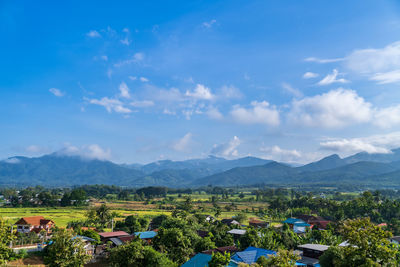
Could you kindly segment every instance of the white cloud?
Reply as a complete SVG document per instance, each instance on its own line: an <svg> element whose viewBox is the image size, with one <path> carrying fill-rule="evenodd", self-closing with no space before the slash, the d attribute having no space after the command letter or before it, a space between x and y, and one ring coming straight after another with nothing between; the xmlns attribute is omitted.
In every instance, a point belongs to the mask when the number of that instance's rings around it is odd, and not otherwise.
<svg viewBox="0 0 400 267"><path fill-rule="evenodd" d="M385 47L378 49L360 49L356 50L346 57L345 66L352 71L364 75L369 76L370 80L376 81L380 84L396 83L400 81L400 42L395 42L390 44Z"/></svg>
<svg viewBox="0 0 400 267"><path fill-rule="evenodd" d="M247 109L242 107L238 105L234 106L232 110L231 109L231 114L236 121L240 123L247 124L265 124L271 126L276 126L280 124L279 112L276 107L272 106L266 101L260 102L254 101L250 103L252 107Z"/></svg>
<svg viewBox="0 0 400 267"><path fill-rule="evenodd" d="M343 78L336 79L339 74L338 70L336 69L334 69L332 73L333 74L329 74L322 79L322 80L318 82L318 85L329 85L335 83L345 83L349 82L349 81Z"/></svg>
<svg viewBox="0 0 400 267"><path fill-rule="evenodd" d="M2 161L3 162L11 164L17 164L21 162L18 158L14 157L10 158L9 158Z"/></svg>
<svg viewBox="0 0 400 267"><path fill-rule="evenodd" d="M209 107L207 111L206 112L207 116L212 119L219 120L223 119L223 115L222 114L217 108L213 107Z"/></svg>
<svg viewBox="0 0 400 267"><path fill-rule="evenodd" d="M210 89L201 84L197 84L193 92L187 90L185 95L191 97L195 99L206 100L210 100L214 99L215 96L211 93Z"/></svg>
<svg viewBox="0 0 400 267"><path fill-rule="evenodd" d="M345 60L345 58L341 58L327 59L322 59L314 57L309 57L305 59L305 61L310 62L314 62L323 64L326 63L331 63L343 61Z"/></svg>
<svg viewBox="0 0 400 267"><path fill-rule="evenodd" d="M302 155L298 150L289 150L283 149L278 146L274 145L276 146L268 147L261 147L259 151L263 152L264 156L269 159L282 162L289 162L289 163L293 162L297 162L301 159Z"/></svg>
<svg viewBox="0 0 400 267"><path fill-rule="evenodd" d="M163 114L170 115L176 115L176 112L174 111L172 111L168 109L164 109L163 112Z"/></svg>
<svg viewBox="0 0 400 267"><path fill-rule="evenodd" d="M294 96L298 98L301 97L303 97L303 93L299 90L295 88L293 88L290 84L286 83L282 83L282 86L285 90L286 91Z"/></svg>
<svg viewBox="0 0 400 267"><path fill-rule="evenodd" d="M289 120L297 125L332 128L342 127L351 124L368 122L372 118L373 112L371 108L371 104L365 101L362 97L358 96L356 92L352 90L347 90L341 88L319 95L310 97L306 97L300 100L294 100L292 103L292 107L288 115Z"/></svg>
<svg viewBox="0 0 400 267"><path fill-rule="evenodd" d="M60 90L56 88L50 88L49 91L50 92L54 95L58 97L62 97L66 94Z"/></svg>
<svg viewBox="0 0 400 267"><path fill-rule="evenodd" d="M138 79L137 78L136 76L135 76L129 76L129 79L133 81Z"/></svg>
<svg viewBox="0 0 400 267"><path fill-rule="evenodd" d="M303 77L304 79L308 79L315 78L319 76L319 74L311 72L307 72L305 73L304 73Z"/></svg>
<svg viewBox="0 0 400 267"><path fill-rule="evenodd" d="M397 70L396 70L384 73L377 73L370 77L370 80L373 80L378 82L378 84L379 84L397 83L400 82L400 69L399 69Z"/></svg>
<svg viewBox="0 0 400 267"><path fill-rule="evenodd" d="M369 74L370 73L386 72L395 70L396 69L400 69L400 42L395 42L383 48L379 49L362 49L356 50L349 55L346 59L346 66L350 69L356 72Z"/></svg>
<svg viewBox="0 0 400 267"><path fill-rule="evenodd" d="M164 89L154 88L156 87L150 87L151 91L150 94L154 99L159 101L162 102L172 103L176 102L180 102L184 100L184 98L181 92L176 88L172 88L168 90Z"/></svg>
<svg viewBox="0 0 400 267"><path fill-rule="evenodd" d="M131 105L138 108L142 108L154 106L154 102L149 100L145 100L141 101L134 101L129 104Z"/></svg>
<svg viewBox="0 0 400 267"><path fill-rule="evenodd" d="M386 149L387 148L377 146L367 142L361 139L353 138L355 139L346 139L336 140L321 142L320 145L322 149L324 149L337 152L348 153L346 154L353 153L361 152L374 153L390 153L390 150Z"/></svg>
<svg viewBox="0 0 400 267"><path fill-rule="evenodd" d="M124 105L120 100L116 99L112 99L107 97L104 97L99 100L97 99L88 99L88 102L91 104L99 105L105 107L108 112L110 113L113 111L119 113L127 114L133 112L128 108L124 107Z"/></svg>
<svg viewBox="0 0 400 267"><path fill-rule="evenodd" d="M77 156L81 157L85 159L90 159L107 160L111 159L111 150L109 149L104 149L98 145L96 144L85 145L80 147L75 146L68 144L66 144L62 149L56 152L56 155L63 156Z"/></svg>
<svg viewBox="0 0 400 267"><path fill-rule="evenodd" d="M143 82L147 82L150 80L148 78L144 77L140 77L140 81Z"/></svg>
<svg viewBox="0 0 400 267"><path fill-rule="evenodd" d="M128 98L129 100L130 96L130 92L129 88L125 82L123 82L119 85L120 95L123 98Z"/></svg>
<svg viewBox="0 0 400 267"><path fill-rule="evenodd" d="M136 53L135 53L133 57L136 62L138 62L144 60L145 56L144 53L138 52Z"/></svg>
<svg viewBox="0 0 400 267"><path fill-rule="evenodd" d="M240 144L241 143L240 139L236 136L234 136L229 142L221 144L214 144L214 145L211 151L211 154L219 156L228 157L234 157L238 156L238 153L237 148Z"/></svg>
<svg viewBox="0 0 400 267"><path fill-rule="evenodd" d="M217 20L213 19L207 22L203 22L202 25L203 27L207 28L211 28L213 25L214 23L215 25L216 21Z"/></svg>
<svg viewBox="0 0 400 267"><path fill-rule="evenodd" d="M397 106L392 106L385 108L376 109L374 115L373 124L374 124L382 128L389 128L398 125L400 125L400 105L395 105Z"/></svg>
<svg viewBox="0 0 400 267"><path fill-rule="evenodd" d="M320 147L323 149L337 152L342 153L347 155L352 154L359 152L376 153L385 153L383 154L391 153L391 149L398 148L400 145L400 132L394 132L386 134L374 135L366 137L352 138L332 138L325 140L320 143Z"/></svg>
<svg viewBox="0 0 400 267"><path fill-rule="evenodd" d="M218 93L218 98L227 99L238 99L242 97L243 96L239 89L232 85L229 86L225 85L221 87Z"/></svg>
<svg viewBox="0 0 400 267"><path fill-rule="evenodd" d="M184 152L182 151L187 151L189 147L192 142L192 135L190 132L188 133L172 145L172 148L177 151Z"/></svg>
<svg viewBox="0 0 400 267"><path fill-rule="evenodd" d="M121 43L127 46L129 46L131 42L128 38L128 37L125 38L120 40Z"/></svg>
<svg viewBox="0 0 400 267"><path fill-rule="evenodd" d="M101 37L100 33L99 32L95 30L90 30L92 31L89 31L86 35L91 38L97 38Z"/></svg>
<svg viewBox="0 0 400 267"><path fill-rule="evenodd" d="M144 60L145 56L144 53L138 52L131 57L127 59L114 64L114 67L121 67L127 65L129 65L133 63L138 63Z"/></svg>

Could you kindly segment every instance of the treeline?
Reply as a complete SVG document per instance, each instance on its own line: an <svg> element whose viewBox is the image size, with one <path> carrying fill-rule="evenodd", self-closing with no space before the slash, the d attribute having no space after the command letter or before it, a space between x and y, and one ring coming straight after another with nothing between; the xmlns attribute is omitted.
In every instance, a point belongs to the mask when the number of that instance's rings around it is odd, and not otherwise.
<svg viewBox="0 0 400 267"><path fill-rule="evenodd" d="M55 188L51 189L38 186L35 187L28 187L20 190L7 188L0 189L0 193L4 202L2 203L8 205L15 207L29 207L44 206L48 207L57 206L81 206L86 204L87 200L87 195L85 191L81 189L77 188L73 189L65 188Z"/></svg>

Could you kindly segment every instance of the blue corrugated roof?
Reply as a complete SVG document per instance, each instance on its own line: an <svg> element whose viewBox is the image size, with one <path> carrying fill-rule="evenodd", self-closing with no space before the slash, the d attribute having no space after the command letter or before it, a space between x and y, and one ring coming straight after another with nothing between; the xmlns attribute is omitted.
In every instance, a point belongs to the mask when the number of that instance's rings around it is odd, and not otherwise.
<svg viewBox="0 0 400 267"><path fill-rule="evenodd" d="M300 223L305 223L303 220L295 218L289 218L284 221L282 222L285 223L289 224Z"/></svg>
<svg viewBox="0 0 400 267"><path fill-rule="evenodd" d="M135 232L134 234L135 236L139 236L142 239L147 239L154 238L157 234L157 232L153 231L146 231L144 232Z"/></svg>
<svg viewBox="0 0 400 267"><path fill-rule="evenodd" d="M181 266L182 267L203 267L208 266L208 262L211 260L212 256L207 254L199 253L198 253L188 261Z"/></svg>
<svg viewBox="0 0 400 267"><path fill-rule="evenodd" d="M305 223L301 222L298 222L294 223L294 226L303 227L309 227L312 225Z"/></svg>
<svg viewBox="0 0 400 267"><path fill-rule="evenodd" d="M252 247L248 247L247 249L241 252L237 252L234 256L231 257L231 260L235 262L243 262L249 264L255 263L258 259L259 257L263 256L267 258L268 258L268 255L275 254L276 254L276 252L271 250L268 250L260 248Z"/></svg>

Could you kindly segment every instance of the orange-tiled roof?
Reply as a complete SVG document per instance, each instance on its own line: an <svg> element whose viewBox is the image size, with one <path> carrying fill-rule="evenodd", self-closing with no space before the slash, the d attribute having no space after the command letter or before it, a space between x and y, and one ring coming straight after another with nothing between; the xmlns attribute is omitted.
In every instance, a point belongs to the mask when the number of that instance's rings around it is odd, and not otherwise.
<svg viewBox="0 0 400 267"><path fill-rule="evenodd" d="M15 224L30 225L35 225L33 226L42 225L46 225L51 222L53 222L52 220L46 219L42 216L34 216L30 217L24 217L17 221Z"/></svg>

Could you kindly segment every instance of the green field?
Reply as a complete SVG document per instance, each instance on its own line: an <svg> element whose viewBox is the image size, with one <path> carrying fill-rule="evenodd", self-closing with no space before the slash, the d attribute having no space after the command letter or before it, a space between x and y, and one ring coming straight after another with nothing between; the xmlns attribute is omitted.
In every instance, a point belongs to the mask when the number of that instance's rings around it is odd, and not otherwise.
<svg viewBox="0 0 400 267"><path fill-rule="evenodd" d="M64 227L71 221L84 220L86 211L90 207L51 207L47 208L43 207L26 207L16 208L2 207L0 210L0 217L4 219L8 224L12 224L22 217L37 216L44 216L45 218L53 220L57 226ZM111 208L111 211L116 212L118 216L117 220L122 219L129 215L136 215L153 217L162 214L170 215L171 211L157 209L154 205L145 205L141 202L125 201L113 201L105 203ZM230 218L238 213L238 210L234 211L222 211L219 219L226 218ZM248 203L236 203L240 210L251 207ZM211 210L202 212L200 213L214 215ZM249 212L248 214L248 218L252 217L256 217L256 215ZM251 206L259 206L257 202ZM95 203L94 205L99 205L99 203ZM204 206L208 206L211 204L207 204Z"/></svg>

